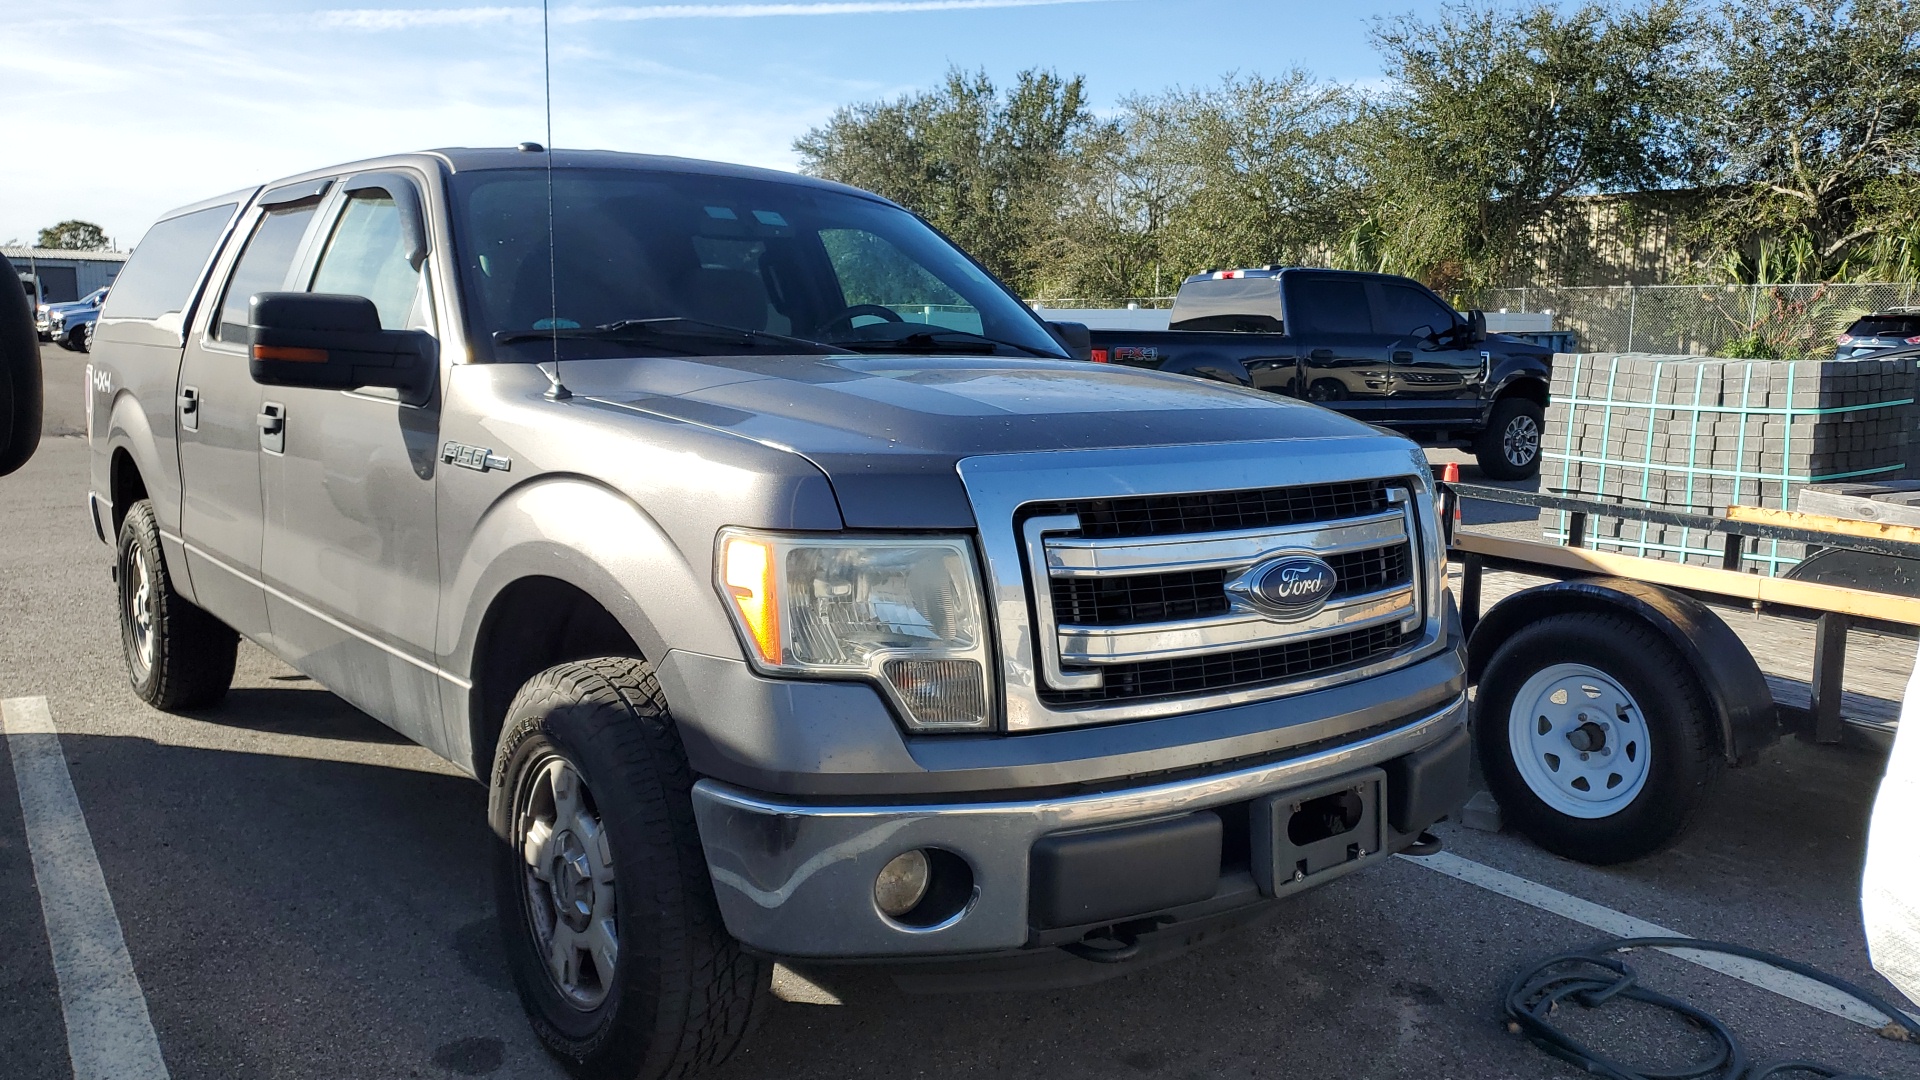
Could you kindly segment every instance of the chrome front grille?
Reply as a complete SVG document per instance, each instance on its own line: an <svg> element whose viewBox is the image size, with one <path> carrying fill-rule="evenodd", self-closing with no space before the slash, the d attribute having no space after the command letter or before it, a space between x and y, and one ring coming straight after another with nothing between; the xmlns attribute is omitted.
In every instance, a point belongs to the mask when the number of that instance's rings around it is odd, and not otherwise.
<svg viewBox="0 0 1920 1080"><path fill-rule="evenodd" d="M1038 698L1051 706L1080 707L1255 687L1336 672L1388 656L1413 640L1425 617L1416 575L1414 503L1406 486L1382 480L1241 491L1040 503L1021 508L1019 527L1033 572L1036 625L1042 663ZM1325 607L1305 618L1281 621L1237 601L1227 584L1262 561L1295 552L1311 552L1332 566L1337 583Z"/></svg>
<svg viewBox="0 0 1920 1080"><path fill-rule="evenodd" d="M982 455L958 463L977 522L1000 669L1003 728L1010 733L1169 717L1315 691L1377 675L1432 657L1446 646L1438 516L1422 452L1397 437L1359 433L1334 437ZM1305 550L1327 561L1337 581L1325 607L1307 617L1281 621L1252 613L1245 572L1279 553Z"/></svg>

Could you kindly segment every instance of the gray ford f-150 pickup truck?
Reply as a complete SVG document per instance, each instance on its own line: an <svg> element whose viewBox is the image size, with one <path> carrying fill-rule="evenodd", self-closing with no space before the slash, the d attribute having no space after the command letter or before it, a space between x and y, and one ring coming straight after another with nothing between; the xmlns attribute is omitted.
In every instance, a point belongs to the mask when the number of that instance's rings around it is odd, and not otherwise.
<svg viewBox="0 0 1920 1080"><path fill-rule="evenodd" d="M865 192L778 172L527 144L518 150L443 150L329 168L187 206L152 227L108 297L89 374L93 522L114 555L126 659L134 690L158 708L208 707L226 692L243 635L489 785L500 927L526 1009L545 1045L584 1076L680 1076L731 1053L768 986L771 958L911 962L983 977L1049 958L1083 968L1176 949L1266 912L1273 901L1410 848L1465 795L1467 753L1461 631L1448 593L1430 473L1412 443L1309 404L1172 375L1072 362L1057 336L991 276L909 212Z"/></svg>

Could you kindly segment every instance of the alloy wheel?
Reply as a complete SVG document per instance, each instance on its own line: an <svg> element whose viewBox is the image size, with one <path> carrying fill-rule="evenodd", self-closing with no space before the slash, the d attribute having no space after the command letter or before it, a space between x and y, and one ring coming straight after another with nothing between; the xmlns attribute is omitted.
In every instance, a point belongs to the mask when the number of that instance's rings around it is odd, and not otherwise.
<svg viewBox="0 0 1920 1080"><path fill-rule="evenodd" d="M584 1011L600 1006L613 984L619 949L614 863L609 838L590 791L576 769L559 755L550 755L531 767L517 811L515 840L523 862L524 909L552 984L569 1004Z"/></svg>

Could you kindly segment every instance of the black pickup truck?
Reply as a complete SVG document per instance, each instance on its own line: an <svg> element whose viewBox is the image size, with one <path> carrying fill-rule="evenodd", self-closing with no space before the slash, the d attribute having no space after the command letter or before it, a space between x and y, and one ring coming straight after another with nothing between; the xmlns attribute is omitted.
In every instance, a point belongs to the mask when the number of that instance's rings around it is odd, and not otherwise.
<svg viewBox="0 0 1920 1080"><path fill-rule="evenodd" d="M1432 444L1469 445L1487 477L1522 480L1537 473L1552 354L1544 348L1515 338L1486 334L1484 316L1476 311L1462 315L1417 281L1392 275L1271 266L1257 269L1218 270L1189 277L1180 286L1167 331L1091 330L1092 359L1231 382L1311 401Z"/></svg>

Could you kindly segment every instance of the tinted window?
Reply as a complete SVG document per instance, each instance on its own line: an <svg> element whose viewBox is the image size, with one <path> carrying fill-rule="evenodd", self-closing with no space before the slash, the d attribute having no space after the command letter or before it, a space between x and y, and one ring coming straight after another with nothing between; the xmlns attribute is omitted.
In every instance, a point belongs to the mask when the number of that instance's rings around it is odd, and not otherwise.
<svg viewBox="0 0 1920 1080"><path fill-rule="evenodd" d="M1376 331L1402 337L1423 325L1434 332L1443 332L1455 325L1456 319L1451 309L1424 291L1403 285L1387 284L1382 286L1384 310L1376 313Z"/></svg>
<svg viewBox="0 0 1920 1080"><path fill-rule="evenodd" d="M791 182L703 174L611 169L563 169L554 172L552 234L559 257L549 264L547 173L543 169L458 173L453 179L461 283L475 328L491 332L598 326L619 321L680 317L861 347L925 331L928 323L978 333L1055 357L1061 349L1024 306L922 222L898 208L868 198ZM546 350L504 346L500 359L538 361ZM884 306L891 317L843 317L850 305ZM491 353L492 341L482 337L478 350Z"/></svg>
<svg viewBox="0 0 1920 1080"><path fill-rule="evenodd" d="M406 329L423 324L414 307L421 301L421 274L406 260L406 244L399 211L390 195L376 190L355 193L348 202L329 239L313 281L311 291L363 296L375 303L383 329Z"/></svg>
<svg viewBox="0 0 1920 1080"><path fill-rule="evenodd" d="M1183 283L1179 288L1170 317L1170 328L1183 330L1212 330L1277 333L1282 331L1279 277L1263 276L1254 278L1212 279Z"/></svg>
<svg viewBox="0 0 1920 1080"><path fill-rule="evenodd" d="M165 314L182 312L217 242L237 207L233 204L225 204L161 221L150 229L116 279L102 312L104 318L156 319Z"/></svg>
<svg viewBox="0 0 1920 1080"><path fill-rule="evenodd" d="M1864 317L1855 321L1846 333L1855 337L1894 337L1903 338L1920 334L1920 316L1903 316Z"/></svg>
<svg viewBox="0 0 1920 1080"><path fill-rule="evenodd" d="M256 293L284 290L295 253L318 204L310 203L303 206L271 210L259 220L228 280L214 336L224 341L244 343L248 338L249 300Z"/></svg>
<svg viewBox="0 0 1920 1080"><path fill-rule="evenodd" d="M1372 319L1365 284L1361 278L1323 278L1292 279L1289 284L1289 312L1297 332L1332 334L1369 334L1373 332Z"/></svg>

